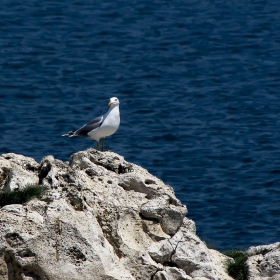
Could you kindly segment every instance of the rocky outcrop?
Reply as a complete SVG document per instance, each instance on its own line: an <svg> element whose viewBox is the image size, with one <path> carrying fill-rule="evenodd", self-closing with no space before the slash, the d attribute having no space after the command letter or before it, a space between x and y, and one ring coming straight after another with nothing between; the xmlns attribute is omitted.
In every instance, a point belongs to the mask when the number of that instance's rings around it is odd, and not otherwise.
<svg viewBox="0 0 280 280"><path fill-rule="evenodd" d="M194 222L186 217L187 209L175 196L172 188L139 166L126 162L123 157L112 152L98 152L92 148L72 155L69 162L63 162L50 156L44 157L39 165L31 158L13 154L3 154L0 158L0 186L2 190L22 189L29 184L39 183L47 186L47 196L52 199L49 203L36 198L25 204L6 205L0 209L0 279L6 280L19 279L63 280L78 279L112 279L195 280L232 280L225 272L225 264L229 258L214 250L208 249L205 243L196 235Z"/></svg>
<svg viewBox="0 0 280 280"><path fill-rule="evenodd" d="M249 268L249 275L250 275L248 280L280 280L280 241L274 244L251 247L247 250L249 257L246 263Z"/></svg>

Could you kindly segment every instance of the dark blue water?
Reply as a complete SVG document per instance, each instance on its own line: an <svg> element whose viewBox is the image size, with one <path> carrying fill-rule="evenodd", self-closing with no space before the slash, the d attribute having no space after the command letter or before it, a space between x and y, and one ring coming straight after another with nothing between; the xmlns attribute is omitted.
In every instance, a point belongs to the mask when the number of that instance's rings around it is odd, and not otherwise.
<svg viewBox="0 0 280 280"><path fill-rule="evenodd" d="M211 1L201 0L179 1L43 1L20 1L2 0L0 6L0 154L10 152L18 153L33 157L39 162L47 153L66 161L72 153L95 145L95 141L79 138L62 138L61 134L79 127L91 119L104 113L110 97L117 96L121 102L121 126L117 133L106 140L106 148L121 154L128 160L141 165L174 187L178 198L189 207L188 217L195 220L199 236L219 249L264 244L280 241L280 40L280 4L279 0L261 1Z"/></svg>

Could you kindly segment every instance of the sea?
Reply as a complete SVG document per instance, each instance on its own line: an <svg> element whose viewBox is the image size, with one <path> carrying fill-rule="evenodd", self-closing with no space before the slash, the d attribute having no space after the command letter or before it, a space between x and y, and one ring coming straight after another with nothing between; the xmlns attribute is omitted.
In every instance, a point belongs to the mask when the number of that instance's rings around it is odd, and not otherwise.
<svg viewBox="0 0 280 280"><path fill-rule="evenodd" d="M39 163L44 156L51 155L66 162L74 152L97 146L94 140L82 138L67 138L60 135L79 127L108 110L109 99L114 96L120 99L121 123L119 130L105 141L105 148L120 154L128 161L138 164L173 187L177 196L188 209L187 218L195 220L198 236L211 247L220 250L241 249L280 241L280 0L221 0L215 1L205 0L171 1L99 0L35 1L1 0L0 9L0 153L16 153L35 158Z"/></svg>

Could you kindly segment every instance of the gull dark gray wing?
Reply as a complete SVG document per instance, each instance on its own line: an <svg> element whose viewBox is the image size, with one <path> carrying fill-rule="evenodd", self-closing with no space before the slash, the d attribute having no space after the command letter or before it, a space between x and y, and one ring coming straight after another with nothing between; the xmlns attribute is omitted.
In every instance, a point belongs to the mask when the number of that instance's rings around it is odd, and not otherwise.
<svg viewBox="0 0 280 280"><path fill-rule="evenodd" d="M75 137L76 136L89 137L88 134L91 131L99 127L102 123L104 119L102 115L101 117L98 117L92 120L88 123L86 124L82 127L74 132Z"/></svg>

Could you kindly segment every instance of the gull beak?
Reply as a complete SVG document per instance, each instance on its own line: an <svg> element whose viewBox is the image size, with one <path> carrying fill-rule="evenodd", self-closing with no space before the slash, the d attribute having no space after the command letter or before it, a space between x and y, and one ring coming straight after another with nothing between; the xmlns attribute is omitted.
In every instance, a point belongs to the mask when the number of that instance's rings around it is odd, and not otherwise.
<svg viewBox="0 0 280 280"><path fill-rule="evenodd" d="M110 107L113 103L114 102L109 102L108 106L109 105Z"/></svg>

